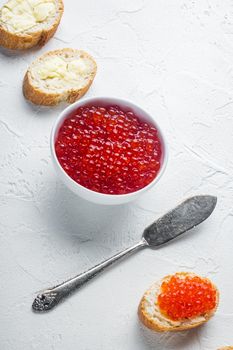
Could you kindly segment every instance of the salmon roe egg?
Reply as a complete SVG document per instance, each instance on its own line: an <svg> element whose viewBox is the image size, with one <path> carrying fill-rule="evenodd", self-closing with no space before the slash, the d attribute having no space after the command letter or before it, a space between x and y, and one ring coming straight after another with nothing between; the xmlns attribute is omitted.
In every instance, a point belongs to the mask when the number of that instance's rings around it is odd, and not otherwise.
<svg viewBox="0 0 233 350"><path fill-rule="evenodd" d="M162 313L169 318L176 321L188 318L194 318L202 315L215 309L217 301L217 293L216 289L209 280L196 276L197 275L192 276L180 274L174 274L168 281L164 281L161 286L161 291L158 297L158 305Z"/></svg>
<svg viewBox="0 0 233 350"><path fill-rule="evenodd" d="M87 188L94 191L107 194L125 194L136 191L148 185L156 176L160 168L162 152L160 140L156 128L151 124L142 120L134 113L130 110L124 110L118 106L97 106L92 105L81 107L76 110L65 119L59 130L55 143L55 149L58 160L64 170L74 181Z"/></svg>

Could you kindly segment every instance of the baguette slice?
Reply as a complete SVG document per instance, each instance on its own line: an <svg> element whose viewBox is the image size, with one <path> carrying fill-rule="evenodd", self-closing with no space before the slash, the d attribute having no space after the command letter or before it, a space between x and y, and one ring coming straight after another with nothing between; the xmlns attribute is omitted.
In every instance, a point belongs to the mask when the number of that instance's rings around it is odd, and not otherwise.
<svg viewBox="0 0 233 350"><path fill-rule="evenodd" d="M63 12L63 0L9 0L0 10L0 46L10 49L15 49L19 50L26 49L36 46L43 46L55 33L60 22Z"/></svg>
<svg viewBox="0 0 233 350"><path fill-rule="evenodd" d="M162 332L173 331L181 331L186 330L197 327L206 322L213 316L216 310L218 303L219 298L219 294L217 289L212 283L212 286L217 290L217 296L216 305L215 309L210 312L195 318L191 319L187 319L179 321L174 321L164 315L160 310L157 302L157 298L160 292L160 289L162 282L167 281L171 278L171 275L165 277L160 281L154 284L147 290L143 296L139 305L138 312L139 318L144 325L148 328L154 331ZM178 272L179 277L191 276L192 277L196 276L194 273ZM204 279L209 281L207 278Z"/></svg>
<svg viewBox="0 0 233 350"><path fill-rule="evenodd" d="M92 57L87 53L81 50L76 50L68 48L57 50L48 52L37 59L31 64L25 75L23 85L23 91L25 98L38 105L52 106L64 101L64 102L73 103L85 94L92 83L96 73L97 68L96 63Z"/></svg>

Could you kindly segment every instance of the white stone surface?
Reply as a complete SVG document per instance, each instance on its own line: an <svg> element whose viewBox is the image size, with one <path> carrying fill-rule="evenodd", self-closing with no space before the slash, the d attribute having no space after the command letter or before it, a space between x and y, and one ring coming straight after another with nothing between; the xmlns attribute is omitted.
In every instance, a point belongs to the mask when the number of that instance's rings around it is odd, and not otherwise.
<svg viewBox="0 0 233 350"><path fill-rule="evenodd" d="M0 323L0 350L7 350L121 350L174 349L184 350L214 350L221 346L233 344L232 259L233 237L233 162L232 158L233 140L233 2L229 0L127 0L87 0L83 1L65 0L65 12L60 26L54 38L43 49L20 53L12 53L0 50L0 158L0 296L1 300ZM107 95L129 98L151 112L164 130L170 146L169 165L163 178L157 186L134 204L118 207L95 206L78 198L66 189L57 178L51 163L49 144L50 130L58 114L64 106L45 108L33 106L24 100L21 90L24 73L32 60L48 50L70 46L87 50L97 59L98 73L88 96ZM37 291L55 284L87 268L138 240L144 227L184 197L199 193L218 195L218 205L210 219L185 237L157 251L147 250L141 252L108 271L51 312L46 314L36 314L31 311L31 303ZM141 329L137 319L137 306L143 292L154 281L166 274L179 270L193 271L210 277L220 288L221 297L219 309L215 317L205 326L188 333L160 335L151 335Z"/></svg>

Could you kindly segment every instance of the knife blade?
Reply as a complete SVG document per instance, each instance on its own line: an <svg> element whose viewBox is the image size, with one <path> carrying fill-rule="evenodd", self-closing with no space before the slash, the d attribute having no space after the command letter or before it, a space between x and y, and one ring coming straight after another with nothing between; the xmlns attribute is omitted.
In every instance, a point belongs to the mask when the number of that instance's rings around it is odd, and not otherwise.
<svg viewBox="0 0 233 350"><path fill-rule="evenodd" d="M193 228L198 225L209 217L213 211L216 205L217 201L217 197L209 195L198 195L189 198L183 202L174 209L170 211L157 220L145 229L143 235L146 241L151 245L158 246L163 244L175 238L185 232Z"/></svg>

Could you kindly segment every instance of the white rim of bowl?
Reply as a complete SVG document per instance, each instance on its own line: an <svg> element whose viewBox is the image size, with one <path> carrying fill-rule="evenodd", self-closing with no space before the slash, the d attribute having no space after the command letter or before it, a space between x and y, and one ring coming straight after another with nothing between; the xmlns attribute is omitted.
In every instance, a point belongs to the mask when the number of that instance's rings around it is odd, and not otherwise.
<svg viewBox="0 0 233 350"><path fill-rule="evenodd" d="M168 145L165 138L163 133L160 127L150 114L147 111L140 107L130 100L126 100L122 98L108 96L106 97L96 96L98 97L90 97L81 99L66 107L59 115L54 124L52 128L50 139L50 146L53 157L53 159L58 167L69 180L77 186L84 189L88 192L93 193L102 197L108 196L112 198L116 197L117 198L132 197L136 194L142 193L148 190L156 184L160 179L164 173L167 166L168 158ZM91 190L86 187L81 185L70 177L63 168L58 160L55 150L55 138L61 126L60 124L61 120L65 120L69 115L72 111L81 106L98 100L104 102L116 100L116 104L122 104L122 106L130 107L138 109L144 114L149 116L148 120L152 119L152 122L156 128L162 145L163 155L162 165L159 170L155 178L147 185L139 190L124 194L106 194Z"/></svg>

